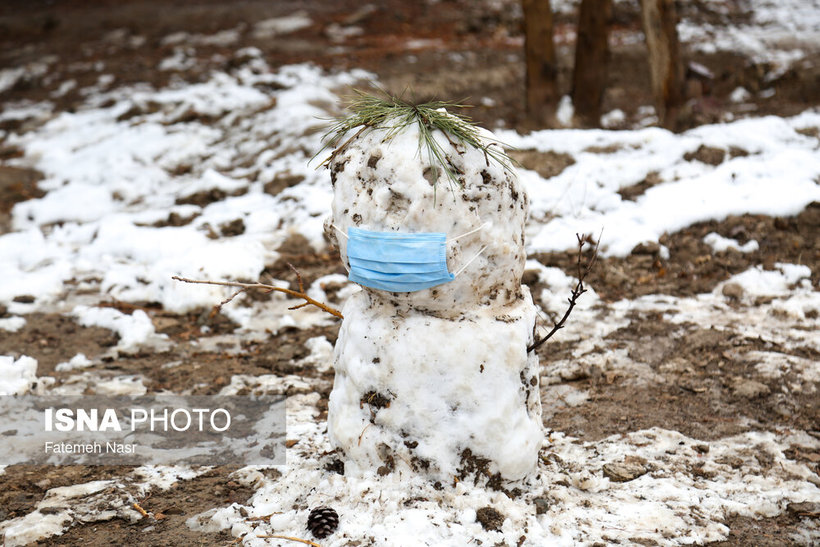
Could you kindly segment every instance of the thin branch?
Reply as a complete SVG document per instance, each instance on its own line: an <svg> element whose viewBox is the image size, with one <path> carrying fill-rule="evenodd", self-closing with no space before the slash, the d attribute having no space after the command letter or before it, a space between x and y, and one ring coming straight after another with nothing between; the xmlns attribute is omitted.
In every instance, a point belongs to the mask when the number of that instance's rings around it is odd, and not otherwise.
<svg viewBox="0 0 820 547"><path fill-rule="evenodd" d="M307 295L304 290L296 291L271 285L258 283L225 282L205 280L194 280L173 275L172 279L186 283L215 285L220 286L236 287L242 289L215 307L217 311L224 305L232 300L239 294L250 289L259 289L269 293L274 291L283 293L295 298L299 298L305 300L305 305L312 305L338 318L343 319L343 315L340 311L314 299ZM301 276L299 279L300 289L302 288Z"/></svg>
<svg viewBox="0 0 820 547"><path fill-rule="evenodd" d="M307 545L314 547L321 547L320 545L312 541L294 537L279 535L266 534L264 535L257 535L256 538L268 538L283 539L303 543Z"/></svg>
<svg viewBox="0 0 820 547"><path fill-rule="evenodd" d="M360 130L348 139L341 145L334 150L332 152L329 157L324 160L318 167L322 167L329 166L336 156L343 151L353 141L358 137L366 130L371 126L365 123Z"/></svg>
<svg viewBox="0 0 820 547"><path fill-rule="evenodd" d="M360 434L358 438L358 446L361 446L362 439L366 430L372 425L373 425L372 422L366 425Z"/></svg>
<svg viewBox="0 0 820 547"><path fill-rule="evenodd" d="M568 299L568 307L560 320L554 323L553 327L546 335L527 347L527 353L536 350L548 340L559 330L563 327L569 317L575 306L579 297L588 290L584 286L584 281L592 269L597 260L601 236L596 243L592 256L584 267L582 264L582 252L585 241L585 239L576 233L578 244L577 274L578 281L572 290L571 295Z"/></svg>
<svg viewBox="0 0 820 547"><path fill-rule="evenodd" d="M292 264L288 262L287 264L297 277L298 284L300 293L304 293L303 281L300 273Z"/></svg>
<svg viewBox="0 0 820 547"><path fill-rule="evenodd" d="M141 515L143 517L150 517L150 514L143 508L141 506L138 502L133 502L132 507L138 511Z"/></svg>
<svg viewBox="0 0 820 547"><path fill-rule="evenodd" d="M214 306L210 314L209 314L211 318L215 317L220 311L222 307L229 303L239 295L247 291L247 288L241 288L235 292L230 296L218 304Z"/></svg>

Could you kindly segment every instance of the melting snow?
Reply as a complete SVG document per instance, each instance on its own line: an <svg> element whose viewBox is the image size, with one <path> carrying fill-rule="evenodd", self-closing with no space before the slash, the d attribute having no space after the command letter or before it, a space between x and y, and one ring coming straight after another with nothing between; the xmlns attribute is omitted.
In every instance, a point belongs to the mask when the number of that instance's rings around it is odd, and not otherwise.
<svg viewBox="0 0 820 547"><path fill-rule="evenodd" d="M320 146L319 118L336 113L336 89L371 76L361 71L329 75L307 64L270 71L258 50L246 49L251 62L230 74L216 73L203 83L153 90L140 86L88 93L85 107L52 117L51 103L12 105L0 118L42 120L36 131L7 135L7 144L24 149L25 157L9 162L41 169L46 196L17 204L13 210L14 232L0 236L0 302L15 316L0 320L6 332L23 327L21 314L58 309L83 323L116 330L122 352L164 343L143 311L126 315L91 298L159 302L166 310L180 312L211 306L230 293L222 288L184 285L170 280L172 275L226 279L255 279L278 255L275 250L289 235L302 234L316 250L325 248L321 223L330 210L331 192L326 173L306 164ZM364 472L340 475L324 470L319 455L331 450L315 405L328 380L296 377L236 375L222 394L253 390L288 394L288 436L298 440L275 481L253 467L238 470L234 479L257 489L246 510L252 517L278 513L263 523L246 521L236 503L189 519L189 526L205 530L228 529L248 545L266 545L256 534L303 535L307 506L332 504L343 516L341 527L326 545L372 540L380 544L462 545L472 540L530 545L653 541L665 546L725 539L727 514L766 518L781 513L789 502L820 501L819 481L805 465L788 458L784 451L795 444L807 452L820 451L820 441L798 431L752 432L711 442L707 453L695 448L701 441L657 428L587 443L554 431L544 446L538 472L518 499L464 482L437 489L397 462L397 471L383 478ZM792 118L755 118L698 128L678 135L656 128L628 131L541 131L525 135L504 131L500 139L516 147L569 153L577 162L552 179L521 170L533 207L527 230L529 252L573 248L576 233L603 233L602 253L622 257L638 245L699 221L746 213L789 215L820 199L818 142L797 130L820 126L820 112L809 111ZM694 322L769 340L785 349L816 345L820 294L811 286L808 266L778 263L772 271L753 266L706 294L683 298L655 295L603 305L591 290L561 336L573 345L571 362L590 363L596 358L595 341L627 323L633 311L657 312L673 323ZM7 546L61 534L70 523L139 517L130 505L134 497L208 471L145 466L123 478L51 489L31 514L0 523ZM304 328L330 321L321 312L286 310L293 303L279 297L268 303L225 308L247 336L265 336L289 325ZM798 42L816 35L817 3L753 1L759 25L788 29ZM818 382L818 363L769 350L742 355L759 373L773 378L794 373L808 390ZM92 387L105 394L145 394L144 378L84 370L72 376L50 393L80 392ZM28 356L0 356L0 394L18 394L47 389L50 383L36 376L37 362ZM556 269L527 262L552 289L534 297L546 314L563 310L563 296L575 281ZM718 48L743 46L757 55L775 57L761 48L761 35L728 27L711 29ZM588 395L558 383L567 365L544 369L545 392L571 406L582 404ZM749 153L713 166L683 159L702 145L723 149L742 148ZM619 351L607 363L636 383L658 381L651 371ZM255 33L292 33L313 23L300 14L257 24ZM627 483L614 482L602 470L627 458L637 458L645 472ZM507 516L499 532L485 531L476 521L476 508L491 505ZM311 354L303 361L327 370L331 345L321 336L307 341ZM337 296L343 300L357 290L342 277L328 276L310 286L310 294L324 300L323 283L344 283ZM617 191L643 180L654 171L661 182L630 202ZM283 172L303 180L273 196L264 189ZM720 292L729 282L739 284L745 296L738 306ZM224 236L220 227L241 218L245 229L240 235ZM77 354L61 370L85 368L89 359ZM20 74L0 72L0 88L14 84ZM772 464L764 468L751 449L770 456ZM13 302L15 295L35 295L33 304ZM808 529L804 542L820 541L820 531ZM711 237L716 252L733 241ZM87 296L65 288L71 279ZM790 60L801 54L796 48L780 56ZM546 511L536 515L536 498ZM172 217L188 222L173 227Z"/></svg>

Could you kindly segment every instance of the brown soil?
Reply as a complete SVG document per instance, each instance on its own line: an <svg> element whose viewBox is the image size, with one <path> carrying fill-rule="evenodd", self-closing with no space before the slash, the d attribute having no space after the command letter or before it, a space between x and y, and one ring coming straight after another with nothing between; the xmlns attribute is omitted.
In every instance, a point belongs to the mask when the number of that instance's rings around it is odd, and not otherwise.
<svg viewBox="0 0 820 547"><path fill-rule="evenodd" d="M37 182L42 179L42 174L35 170L8 166L0 165L0 234L5 233L11 230L11 221L10 212L14 204L26 200L43 196L44 192L38 188ZM0 162L5 158L0 149Z"/></svg>
<svg viewBox="0 0 820 547"><path fill-rule="evenodd" d="M775 518L758 520L746 517L733 516L727 519L725 524L731 531L728 540L711 543L711 547L731 547L749 545L753 545L757 547L778 547L797 544L795 537L800 537L800 533L812 522L816 523L818 518L817 507L812 514L806 514L792 508L794 504L790 504L788 511Z"/></svg>
<svg viewBox="0 0 820 547"><path fill-rule="evenodd" d="M52 545L81 547L89 544L102 545L129 545L149 547L191 545L229 545L234 539L227 530L202 537L203 533L190 530L184 521L195 515L216 507L224 507L234 503L245 504L253 494L253 489L240 485L227 476L236 468L218 467L196 478L178 483L168 491L154 491L137 503L150 515L134 523L118 519L72 528L63 535L35 543L35 545Z"/></svg>
<svg viewBox="0 0 820 547"><path fill-rule="evenodd" d="M661 317L636 315L629 325L610 334L602 342L606 350L627 349L630 358L648 365L663 378L662 383L635 385L632 379L593 367L579 371L566 381L578 389L590 391L591 397L578 407L562 407L544 421L547 427L592 441L614 434L656 427L676 430L688 436L706 441L737 434L749 430L749 420L762 430L776 430L785 426L814 431L820 421L817 394L792 392L785 398L780 387L795 379L792 375L774 380L757 376L752 364L733 357L747 351L760 350L781 352L812 360L820 359L820 352L810 346L787 351L770 342L691 324L682 326L664 322ZM567 358L570 347L561 344L545 345L539 352L540 362L545 363ZM742 389L743 385L762 386L759 391Z"/></svg>
<svg viewBox="0 0 820 547"><path fill-rule="evenodd" d="M755 265L771 270L777 262L804 264L812 267L812 283L816 288L820 282L820 270L812 266L820 263L820 203L814 202L795 217L775 218L758 215L731 216L722 222L712 221L697 223L678 232L663 235L659 241L669 249L669 259L662 259L658 245L639 245L625 258L599 258L587 281L602 299L610 301L656 293L678 296L690 296L711 291L720 282ZM716 253L702 240L710 231L735 240L742 244L755 239L759 245L759 250L747 253L732 250ZM544 265L561 268L569 275L577 275L577 257L568 252L556 253L539 253L533 256Z"/></svg>
<svg viewBox="0 0 820 547"><path fill-rule="evenodd" d="M470 98L477 106L468 113L482 124L527 128L522 89L524 81L520 14L514 9L481 8L484 3L450 0L434 3L390 0L365 6L355 0L266 2L261 0L232 3L215 0L164 2L153 0L83 2L79 1L7 0L0 4L0 69L20 66L56 54L46 75L29 74L0 96L0 103L51 100L58 111L72 111L85 101L79 90L95 83L101 74L113 74L113 87L143 81L160 88L175 78L200 82L212 69L228 70L243 62L235 53L242 46L259 47L272 67L306 60L331 69L364 68L375 72L385 87L397 93L409 87L417 97ZM657 317L636 314L631 324L600 341L600 352L622 349L660 375L665 382L637 387L622 377L591 368L565 381L590 392L590 400L578 407L557 408L546 421L547 427L589 440L655 426L674 429L705 442L749 429L743 418L768 431L787 426L813 431L820 422L817 396L782 391L790 377L773 380L757 377L749 363L736 361L729 350L765 349L817 360L820 356L814 348L782 349L764 341L709 329L709 325L672 325ZM606 302L654 293L687 296L710 291L721 281L756 264L770 269L777 261L812 265L812 285L820 284L820 204L814 203L792 218L746 215L694 225L660 239L671 255L663 260L655 246L639 246L627 258L601 258L587 281ZM235 374L320 376L326 388L316 406L324 417L331 375L297 363L309 353L304 341L318 335L335 342L339 325L303 330L287 329L261 342L245 344L238 353L202 350L190 342L208 325L209 336L231 333L237 327L222 315L212 316L209 309L181 316L166 312L153 303L109 303L127 314L143 308L174 344L169 351L106 358L88 370L116 374L142 374L149 390L216 394ZM40 541L40 545L227 545L234 540L229 534L205 534L189 530L184 520L201 511L247 500L253 491L229 480L230 468L220 468L139 501L146 510L165 518L130 523L118 520L74 526L62 536ZM820 102L816 63L791 71L769 84L761 67L732 53L693 56L717 75L709 88L694 95L688 124L713 122L724 112L739 109L727 97L739 84L754 92L773 85L778 100L756 100L756 114L792 115ZM38 376L52 375L59 384L69 375L53 368L81 352L95 360L117 344L117 337L106 329L80 327L69 317L52 314L29 314L24 329L13 335L0 334L0 354L32 356L39 361ZM56 468L11 466L0 477L0 521L30 513L49 488L126 475L132 468L71 466ZM627 114L626 126L637 121L637 106L651 104L643 45L621 45L614 49L604 112L618 107ZM795 508L772 520L726 519L733 533L719 546L788 545L803 520L818 517ZM297 235L279 249L281 258L264 273L299 284L288 263L299 269L305 285L328 273L344 273L335 254L315 254ZM190 71L157 71L157 65L178 47L162 40L176 31L209 34L237 28L240 41L227 45L196 45ZM41 195L39 172L0 166L0 234L10 230L9 212L15 203ZM254 22L303 10L314 23L287 36L254 37ZM559 87L568 92L572 56L567 37L574 23L566 16L557 17L556 30L559 41ZM519 161L547 176L554 176L575 160L568 156L520 152ZM758 240L759 251L714 253L701 239L711 231L741 241ZM0 162L22 155L6 141L2 130L25 132L32 122L11 120L0 123ZM569 358L572 347L559 336L538 350L543 363ZM530 257L574 275L576 258L570 253L543 253ZM614 16L618 29L639 29L637 13L621 6ZM339 46L326 30L333 24L364 29ZM716 164L725 160L724 152L701 148L687 160ZM653 175L620 193L626 199L635 199L658 181ZM721 17L701 1L685 6L713 24ZM264 189L273 195L299 181L284 173ZM245 229L237 223L213 227L215 237L230 237ZM736 378L763 384L766 389L739 390ZM62 82L74 79L78 85L59 97L52 96ZM226 196L202 195L188 198L213 202ZM168 217L165 225L182 225L192 220ZM681 367L661 367L675 357ZM818 473L817 459L804 460ZM746 15L739 11L728 15L741 21ZM270 297L253 292L253 301Z"/></svg>

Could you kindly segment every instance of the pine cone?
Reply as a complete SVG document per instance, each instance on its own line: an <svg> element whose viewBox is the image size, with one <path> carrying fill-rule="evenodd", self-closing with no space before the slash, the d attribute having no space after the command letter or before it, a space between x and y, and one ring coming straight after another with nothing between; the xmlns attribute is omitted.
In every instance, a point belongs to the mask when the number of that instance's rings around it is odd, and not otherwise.
<svg viewBox="0 0 820 547"><path fill-rule="evenodd" d="M307 522L307 527L315 537L321 539L326 537L333 533L337 528L339 523L339 518L337 512L332 508L324 506L314 508L310 511Z"/></svg>

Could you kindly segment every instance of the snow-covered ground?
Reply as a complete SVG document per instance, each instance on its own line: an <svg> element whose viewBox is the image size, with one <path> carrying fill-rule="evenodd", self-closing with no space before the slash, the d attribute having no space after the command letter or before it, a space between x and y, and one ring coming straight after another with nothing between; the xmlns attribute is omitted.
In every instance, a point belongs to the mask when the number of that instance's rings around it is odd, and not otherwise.
<svg viewBox="0 0 820 547"><path fill-rule="evenodd" d="M316 252L326 250L322 225L333 199L328 173L309 161L321 148L323 119L338 113L340 91L371 75L358 71L329 74L309 64L270 69L257 50L241 51L247 63L230 73L218 72L201 84L180 84L157 90L139 85L89 93L83 109L52 115L49 103L21 105L0 112L0 120L24 117L36 121L34 130L6 135L6 143L25 152L6 164L39 169L46 195L14 206L12 232L0 236L0 301L10 315L0 320L0 336L15 336L32 312L61 313L82 325L104 327L120 334L114 352L166 350L173 342L157 332L148 314L96 307L102 300L160 303L165 311L181 312L210 307L230 294L222 288L187 285L172 281L172 276L254 281L278 256L276 249L290 236L301 233ZM467 480L435 485L410 470L409 462L397 462L393 473L351 472L341 475L324 468L330 446L315 404L328 379L234 376L224 395L248 388L279 393L297 384L303 392L288 399L288 439L297 439L277 480L251 467L234 472L232 479L257 491L247 505L220 506L188 520L192 530L228 530L246 545L270 545L269 534L303 537L308 506L332 505L342 516L340 529L321 544L432 545L568 545L642 541L671 546L725 539L727 516L774 517L796 502L820 502L820 480L807 465L786 455L789 446L817 454L820 440L801 430L750 431L704 444L677 431L655 428L588 441L553 430L543 447L537 476L517 485L524 492L515 498ZM699 222L747 213L792 216L820 197L820 146L809 130L820 127L820 111L813 109L791 118L750 118L676 134L655 127L632 131L574 130L498 133L502 141L517 148L568 153L576 162L549 181L524 168L519 172L531 201L527 252L572 250L576 233L602 234L601 255L624 258L634 247ZM711 292L690 297L654 295L604 304L591 289L560 336L576 345L571 360L555 362L542 371L543 395L578 404L589 396L582 390L554 385L565 369L593 360L638 384L664 381L655 372L618 350L602 355L596 341L628 323L635 310L660 314L671 323L693 322L764 338L786 349L802 346L820 350L820 293L809 280L815 264L776 264L771 270L756 266L727 280ZM146 467L114 480L51 489L31 514L0 523L6 546L60 534L74 523L141 518L131 505L133 495L196 476L200 469ZM316 310L286 310L293 302L278 299L222 309L242 327L236 337L274 337L281 328L326 325L334 320ZM0 394L48 393L54 382L36 376L36 363L27 356L0 356ZM790 389L814 393L820 380L820 363L767 351L753 356L761 374L777 377L793 370L801 380ZM546 313L560 313L573 280L560 271L529 260L528 266L551 290L532 295ZM84 368L100 357L79 355L57 369L75 374L63 383L81 390L97 382ZM129 375L98 382L106 393L145 393L141 377ZM817 28L818 3L798 3L807 15L794 20L796 37ZM328 341L314 338L307 362L325 370L332 360ZM702 146L724 150L728 158L717 166L685 159ZM477 510L489 505L506 517L496 531L477 523ZM660 181L634 200L624 199L617 191L645 180L651 172ZM717 253L731 247L752 252L756 248L710 233L707 242ZM820 526L812 520L792 540L800 545L820 541ZM757 1L772 10L756 12L769 24L787 10L781 3ZM347 283L337 275L316 280L310 293L322 299L324 282ZM742 287L740 302L729 302L721 290L729 283ZM299 181L275 193L264 188L286 177ZM639 470L631 480L616 482L618 466ZM245 228L235 236L227 226L239 220ZM769 454L765 467L750 450ZM337 293L343 298L357 289L347 286ZM171 218L191 220L177 227ZM680 472L697 466L699 475Z"/></svg>

